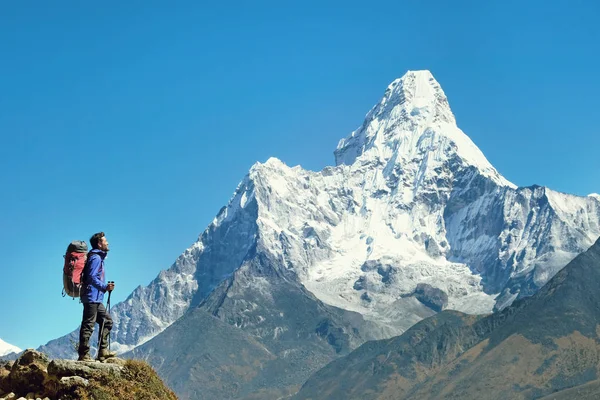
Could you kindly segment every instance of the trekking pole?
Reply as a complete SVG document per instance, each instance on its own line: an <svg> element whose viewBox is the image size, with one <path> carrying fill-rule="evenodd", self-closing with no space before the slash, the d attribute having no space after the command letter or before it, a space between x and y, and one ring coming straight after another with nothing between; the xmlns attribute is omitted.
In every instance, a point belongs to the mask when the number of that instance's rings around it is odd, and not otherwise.
<svg viewBox="0 0 600 400"><path fill-rule="evenodd" d="M110 299L112 291L110 291L108 296L107 305L108 310L107 312L110 317ZM110 354L111 341L110 332L109 330L108 337L108 348Z"/></svg>
<svg viewBox="0 0 600 400"><path fill-rule="evenodd" d="M102 336L105 320L107 318L103 318L98 338L98 346L97 359L99 359L100 350L100 346L102 338ZM110 310L110 299L112 291L108 294L107 307L108 309L107 314L109 314ZM109 332L109 353L110 351L110 330Z"/></svg>
<svg viewBox="0 0 600 400"><path fill-rule="evenodd" d="M104 326L105 318L103 318L100 330L98 336L97 356L97 360L99 360L100 356L100 347L102 336ZM110 297L110 294L109 295Z"/></svg>

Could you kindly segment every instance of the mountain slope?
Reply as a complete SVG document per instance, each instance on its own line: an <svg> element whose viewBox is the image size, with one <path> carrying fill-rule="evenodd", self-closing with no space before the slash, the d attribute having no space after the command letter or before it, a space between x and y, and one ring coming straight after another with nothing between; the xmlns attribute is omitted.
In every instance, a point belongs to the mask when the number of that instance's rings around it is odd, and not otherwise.
<svg viewBox="0 0 600 400"><path fill-rule="evenodd" d="M21 352L21 349L4 341L0 338L0 356L4 356L9 354L12 353L17 353Z"/></svg>
<svg viewBox="0 0 600 400"><path fill-rule="evenodd" d="M365 340L373 337L369 332L373 328L359 315L328 306L319 301L302 287L281 273L278 261L264 249L255 249L249 256L243 266L212 292L208 298L155 338L126 354L143 359L154 365L161 376L184 399L277 398L295 393L311 372L323 366L336 357L347 353Z"/></svg>
<svg viewBox="0 0 600 400"><path fill-rule="evenodd" d="M470 316L452 311L446 311L419 323L400 337L367 343L346 357L336 360L310 378L295 398L300 399L347 399L437 399L480 398L484 392L487 399L525 399L536 398L590 382L588 386L577 389L593 393L599 373L600 355L600 294L597 289L600 282L600 239L589 250L577 257L532 297L518 302L500 312L487 316Z"/></svg>

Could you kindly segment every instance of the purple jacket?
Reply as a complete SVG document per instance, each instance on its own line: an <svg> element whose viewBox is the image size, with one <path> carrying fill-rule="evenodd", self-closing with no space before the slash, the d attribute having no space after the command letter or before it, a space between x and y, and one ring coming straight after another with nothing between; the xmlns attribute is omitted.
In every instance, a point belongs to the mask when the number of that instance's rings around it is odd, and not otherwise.
<svg viewBox="0 0 600 400"><path fill-rule="evenodd" d="M107 254L106 252L98 249L93 249L89 254L82 276L82 284L81 301L84 303L102 303L104 295L107 289L107 285L105 280L104 265L104 260Z"/></svg>

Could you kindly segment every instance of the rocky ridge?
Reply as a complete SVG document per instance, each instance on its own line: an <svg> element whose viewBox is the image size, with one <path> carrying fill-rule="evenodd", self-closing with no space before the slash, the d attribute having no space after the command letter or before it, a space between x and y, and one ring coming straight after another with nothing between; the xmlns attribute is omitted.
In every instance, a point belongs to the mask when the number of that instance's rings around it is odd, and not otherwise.
<svg viewBox="0 0 600 400"><path fill-rule="evenodd" d="M128 392L128 398L165 399L176 399L175 395L164 386L158 377L148 365L141 362L114 358L101 362L92 361L86 362L81 362L70 360L50 360L47 355L32 349L27 349L14 361L3 361L0 365L0 400L55 400L94 399L98 398L109 399L118 399L125 398L120 395L124 387Z"/></svg>

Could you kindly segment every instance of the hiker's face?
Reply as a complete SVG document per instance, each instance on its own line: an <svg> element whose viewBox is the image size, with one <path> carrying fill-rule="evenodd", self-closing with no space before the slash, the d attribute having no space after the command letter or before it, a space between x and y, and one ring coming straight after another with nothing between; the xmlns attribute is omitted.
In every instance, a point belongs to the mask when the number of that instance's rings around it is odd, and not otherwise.
<svg viewBox="0 0 600 400"><path fill-rule="evenodd" d="M103 251L108 251L109 249L109 244L106 238L107 237L101 237L98 243L98 248Z"/></svg>

